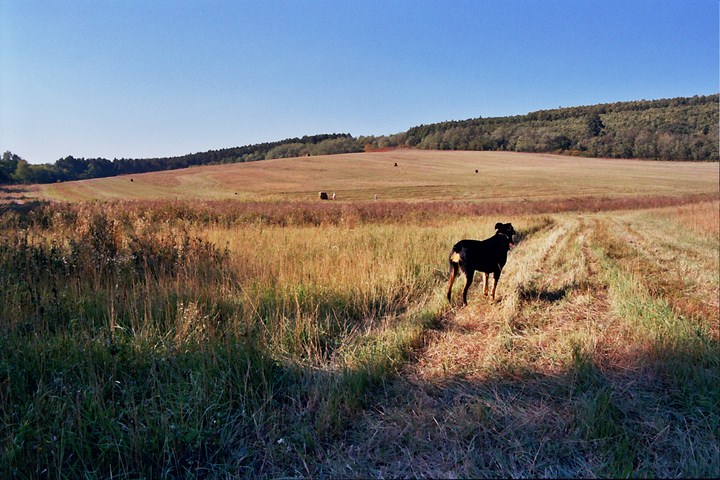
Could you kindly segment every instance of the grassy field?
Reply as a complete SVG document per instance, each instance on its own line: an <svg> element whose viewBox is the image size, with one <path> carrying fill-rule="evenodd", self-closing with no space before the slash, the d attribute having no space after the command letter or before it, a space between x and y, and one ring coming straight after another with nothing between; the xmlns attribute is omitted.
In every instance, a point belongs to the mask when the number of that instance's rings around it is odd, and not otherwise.
<svg viewBox="0 0 720 480"><path fill-rule="evenodd" d="M107 179L108 197L99 197L98 181L53 185L47 190L68 199L111 198L122 190L111 182L146 189L146 200L39 204L23 209L6 207L0 216L0 478L308 477L347 478L414 477L717 477L720 473L720 325L720 209L716 164L703 164L695 171L663 163L611 162L589 189L572 193L571 181L598 169L586 160L566 159L577 171L555 170L556 182L545 179L547 157L529 156L542 170L517 164L527 185L511 198L531 201L490 201L466 185L477 177L453 181L450 166L445 173L450 190L434 197L416 180L403 191L400 177L382 191L418 193L411 201L280 202L275 189L239 191L242 200L207 200L200 185L211 177L229 186L229 173L214 178L215 166L176 173L205 172L187 192L201 201L170 200L178 185L156 190L157 178L173 172ZM488 237L496 221L512 221L521 239L511 252L493 303L474 285L466 308L445 299L448 248L458 239ZM374 191L346 172L359 200ZM286 171L277 182L306 175L304 182L321 181L304 171ZM377 161L403 168L402 156L380 156ZM306 195L331 188L310 184Z"/></svg>
<svg viewBox="0 0 720 480"><path fill-rule="evenodd" d="M580 158L552 155L499 152L446 152L411 150L397 150L388 152L309 157L272 160L241 164L203 167L38 186L32 194L40 198L61 201L131 199L186 199L220 200L225 199L291 201L317 199L319 191L336 192L339 201L371 201L376 194L382 200L410 200L529 201L556 198L599 196L677 195L683 193L716 193L720 179L716 163L663 162Z"/></svg>

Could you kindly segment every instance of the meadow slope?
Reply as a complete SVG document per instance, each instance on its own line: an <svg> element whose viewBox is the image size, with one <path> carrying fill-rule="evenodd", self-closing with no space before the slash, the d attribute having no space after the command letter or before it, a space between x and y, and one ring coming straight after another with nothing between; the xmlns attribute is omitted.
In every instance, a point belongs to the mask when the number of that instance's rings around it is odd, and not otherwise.
<svg viewBox="0 0 720 480"><path fill-rule="evenodd" d="M319 191L336 192L340 201L370 201L377 194L381 200L428 200L513 201L590 196L609 196L674 195L686 193L717 193L720 177L718 163L668 162L579 158L555 155L493 152L428 151L403 149L395 151L281 159L249 163L200 167L162 172L36 186L40 198L61 201L125 199L149 200L158 199L315 200Z"/></svg>

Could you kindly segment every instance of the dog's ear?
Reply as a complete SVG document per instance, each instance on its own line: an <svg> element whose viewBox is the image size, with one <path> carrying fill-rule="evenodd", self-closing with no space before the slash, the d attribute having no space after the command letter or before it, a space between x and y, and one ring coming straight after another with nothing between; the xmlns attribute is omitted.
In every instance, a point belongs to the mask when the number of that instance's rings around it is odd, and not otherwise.
<svg viewBox="0 0 720 480"><path fill-rule="evenodd" d="M495 229L497 230L501 229L503 225L503 224L498 222L497 224L496 222Z"/></svg>

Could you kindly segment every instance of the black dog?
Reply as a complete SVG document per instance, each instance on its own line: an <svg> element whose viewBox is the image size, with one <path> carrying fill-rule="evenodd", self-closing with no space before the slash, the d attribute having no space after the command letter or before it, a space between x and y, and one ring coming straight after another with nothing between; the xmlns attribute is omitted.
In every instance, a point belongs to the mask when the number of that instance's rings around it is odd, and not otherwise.
<svg viewBox="0 0 720 480"><path fill-rule="evenodd" d="M454 245L449 258L450 268L450 276L447 294L448 301L451 301L451 289L460 268L466 274L466 282L463 292L463 303L467 306L467 293L472 281L476 270L484 273L484 296L488 294L489 273L493 273L494 283L492 290L492 296L494 300L497 284L507 259L507 253L514 244L514 237L516 233L511 223L496 223L495 228L498 232L492 237L481 241L464 239Z"/></svg>

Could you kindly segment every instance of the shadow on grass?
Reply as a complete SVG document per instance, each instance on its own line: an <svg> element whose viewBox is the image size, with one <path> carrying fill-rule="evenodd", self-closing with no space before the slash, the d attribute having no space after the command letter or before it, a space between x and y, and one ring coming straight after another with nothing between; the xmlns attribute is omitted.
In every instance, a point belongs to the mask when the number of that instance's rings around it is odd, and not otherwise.
<svg viewBox="0 0 720 480"><path fill-rule="evenodd" d="M571 286L564 286L564 287L552 290L540 289L534 286L531 286L520 290L519 295L520 300L525 301L539 301L549 303L553 303L564 299L572 288Z"/></svg>
<svg viewBox="0 0 720 480"><path fill-rule="evenodd" d="M720 422L717 407L720 402L717 342L713 342L706 351L700 352L694 344L677 345L673 350L636 352L613 367L601 367L588 355L576 350L571 366L562 372L547 374L532 371L501 373L481 380L453 377L429 381L398 379L390 384L369 408L370 413L345 433L341 448L334 450L333 476L368 477L625 477L629 476L692 477L715 477L720 469L716 434Z"/></svg>
<svg viewBox="0 0 720 480"><path fill-rule="evenodd" d="M566 298L573 293L591 288L591 285L584 282L573 282L554 289L550 289L542 287L533 282L526 285L522 285L518 291L518 296L521 301L526 302L531 302L556 303Z"/></svg>
<svg viewBox="0 0 720 480"><path fill-rule="evenodd" d="M258 347L253 338L225 340L213 345L154 342L105 341L59 335L50 341L32 336L0 337L0 388L3 424L2 477L44 476L49 472L106 476L120 472L133 476L363 477L597 477L657 476L715 477L720 466L716 433L719 427L720 383L717 340L682 341L669 348L639 350L607 367L577 347L567 368L551 373L499 369L485 378L454 376L425 380L391 377L382 350L361 366L336 370L312 368L288 362Z"/></svg>
<svg viewBox="0 0 720 480"><path fill-rule="evenodd" d="M33 200L18 202L13 199L8 203L2 203L2 199L0 199L0 213L10 211L15 212L19 214L26 214L33 211L37 210L49 204L48 201L37 200Z"/></svg>

